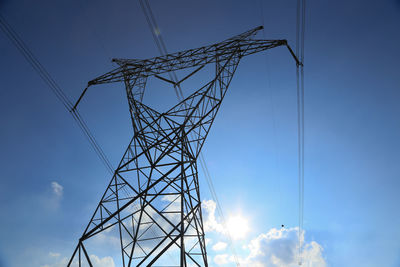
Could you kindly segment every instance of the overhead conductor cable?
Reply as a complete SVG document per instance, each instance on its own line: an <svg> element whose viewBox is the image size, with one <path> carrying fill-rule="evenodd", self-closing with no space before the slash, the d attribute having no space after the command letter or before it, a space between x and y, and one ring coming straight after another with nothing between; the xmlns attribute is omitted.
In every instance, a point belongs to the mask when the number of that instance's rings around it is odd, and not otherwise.
<svg viewBox="0 0 400 267"><path fill-rule="evenodd" d="M296 71L297 81L297 102L298 124L298 166L299 200L299 222L298 237L299 241L298 248L298 264L302 266L303 258L302 253L304 238L304 168L304 50L305 28L305 0L297 0L297 11L296 34L296 55L299 60Z"/></svg>
<svg viewBox="0 0 400 267"><path fill-rule="evenodd" d="M67 111L71 111L71 114L81 130L100 159L109 172L113 175L113 169L111 164L107 157L87 125L77 110L73 108L73 105L59 85L55 81L44 67L40 62L33 54L29 48L7 22L4 17L0 13L0 28L19 51L47 85L56 96L66 109Z"/></svg>

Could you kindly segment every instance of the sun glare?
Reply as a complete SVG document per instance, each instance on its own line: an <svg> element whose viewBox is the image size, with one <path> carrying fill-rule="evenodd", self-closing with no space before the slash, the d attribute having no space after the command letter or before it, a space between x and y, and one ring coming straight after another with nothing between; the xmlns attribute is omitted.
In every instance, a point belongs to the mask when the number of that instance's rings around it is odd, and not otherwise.
<svg viewBox="0 0 400 267"><path fill-rule="evenodd" d="M249 230L248 221L243 217L239 215L235 215L237 216L232 216L228 219L227 223L227 227L230 235L233 239L241 239L245 237Z"/></svg>

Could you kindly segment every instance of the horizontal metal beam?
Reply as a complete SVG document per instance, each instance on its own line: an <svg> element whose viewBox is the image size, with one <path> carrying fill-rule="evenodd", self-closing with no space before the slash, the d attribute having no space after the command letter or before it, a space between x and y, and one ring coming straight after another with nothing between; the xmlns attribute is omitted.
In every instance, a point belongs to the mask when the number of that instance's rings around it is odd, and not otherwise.
<svg viewBox="0 0 400 267"><path fill-rule="evenodd" d="M241 57L288 44L286 40L238 40L236 41L232 41L228 44L222 43L167 55L163 57L159 57L138 61L137 59L133 64L131 60L119 60L120 65L121 66L113 70L90 81L89 81L88 85L120 82L127 78L132 79L139 76L146 77L198 66L203 66L207 64L216 62L218 58L221 62L224 58L228 59L234 52Z"/></svg>

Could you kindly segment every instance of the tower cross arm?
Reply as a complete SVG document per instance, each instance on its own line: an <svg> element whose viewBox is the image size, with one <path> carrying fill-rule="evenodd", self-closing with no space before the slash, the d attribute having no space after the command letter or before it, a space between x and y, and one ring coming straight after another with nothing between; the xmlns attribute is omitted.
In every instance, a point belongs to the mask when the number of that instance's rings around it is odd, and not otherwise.
<svg viewBox="0 0 400 267"><path fill-rule="evenodd" d="M207 64L228 59L234 54L241 57L257 53L266 50L281 46L286 46L296 62L296 65L302 65L288 44L287 40L254 40L253 37L263 27L258 27L219 43L183 51L143 60L133 59L112 59L120 66L88 82L87 86L72 109L73 112L86 92L88 87L94 85L121 82L128 80L133 80L139 77L144 78L169 72L199 66L203 66Z"/></svg>
<svg viewBox="0 0 400 267"><path fill-rule="evenodd" d="M242 57L280 46L286 46L291 50L286 40L253 40L252 38L260 27L254 29L221 42L211 45L183 51L143 60L133 59L112 59L120 66L113 70L102 75L90 81L88 85L120 82L126 79L135 78L139 76L146 77L192 67L201 66L221 60L228 58L234 53L238 54ZM297 58L293 55L298 64Z"/></svg>
<svg viewBox="0 0 400 267"><path fill-rule="evenodd" d="M232 53L239 53L240 56L245 56L280 46L287 45L287 40L244 40L240 41L233 41L229 44L222 43L215 45L198 48L184 51L150 59L142 60L116 59L112 60L121 66L113 70L90 81L89 85L119 82L123 81L127 77L145 76L146 77L197 66L213 63L224 58L224 57L229 58Z"/></svg>

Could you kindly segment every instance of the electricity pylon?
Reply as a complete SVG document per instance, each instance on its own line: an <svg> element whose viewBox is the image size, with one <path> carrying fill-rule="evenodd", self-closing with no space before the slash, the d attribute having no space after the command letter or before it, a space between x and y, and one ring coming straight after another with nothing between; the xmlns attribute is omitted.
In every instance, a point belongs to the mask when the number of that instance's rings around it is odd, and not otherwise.
<svg viewBox="0 0 400 267"><path fill-rule="evenodd" d="M119 67L89 82L76 104L74 110L89 86L108 83L124 82L126 90L134 133L133 137L124 155L79 242L67 266L75 264L93 266L85 245L92 238L101 233L107 235L110 231L115 231L122 257L121 266L208 266L198 178L197 159L234 74L242 57L279 46L287 46L294 59L300 64L285 40L253 40L254 35L263 27L259 27L216 44L144 60L122 59L113 59ZM215 74L211 80L199 89L164 113L159 112L143 104L142 100L147 81L151 76L176 86L193 75L205 66L210 63L215 63ZM188 68L196 68L178 83L170 80L160 75Z"/></svg>

